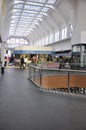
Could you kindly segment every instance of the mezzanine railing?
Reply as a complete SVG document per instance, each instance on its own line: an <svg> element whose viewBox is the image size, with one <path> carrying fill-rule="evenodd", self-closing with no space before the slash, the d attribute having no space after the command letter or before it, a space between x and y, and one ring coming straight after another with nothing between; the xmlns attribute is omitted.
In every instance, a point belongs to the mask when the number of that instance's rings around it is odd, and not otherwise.
<svg viewBox="0 0 86 130"><path fill-rule="evenodd" d="M38 86L44 89L50 89L60 91L72 92L76 93L85 94L86 92L86 71L82 70L77 70L65 69L51 68L39 66L29 65L29 79L33 82Z"/></svg>

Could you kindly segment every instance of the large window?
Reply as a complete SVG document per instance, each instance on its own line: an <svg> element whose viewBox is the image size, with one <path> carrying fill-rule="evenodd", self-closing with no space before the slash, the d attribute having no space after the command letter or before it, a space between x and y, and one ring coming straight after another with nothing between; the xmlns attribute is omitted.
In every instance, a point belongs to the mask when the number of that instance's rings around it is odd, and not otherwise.
<svg viewBox="0 0 86 130"><path fill-rule="evenodd" d="M50 34L50 39L49 43L52 43L53 41L53 34Z"/></svg>
<svg viewBox="0 0 86 130"><path fill-rule="evenodd" d="M63 28L62 31L62 40L67 38L67 27L65 28Z"/></svg>
<svg viewBox="0 0 86 130"><path fill-rule="evenodd" d="M41 45L44 45L44 39L43 37Z"/></svg>
<svg viewBox="0 0 86 130"><path fill-rule="evenodd" d="M45 40L45 44L49 44L49 40L48 35Z"/></svg>
<svg viewBox="0 0 86 130"><path fill-rule="evenodd" d="M29 43L26 39L22 38L9 38L7 41L7 47L9 48L13 48L17 46L25 45L29 45Z"/></svg>
<svg viewBox="0 0 86 130"><path fill-rule="evenodd" d="M67 27L60 29L62 30L54 31L53 33L49 34L44 38L41 39L41 41L40 45L44 45L56 42L58 41L58 42L65 39L73 37L72 36L73 26L72 25L68 25Z"/></svg>
<svg viewBox="0 0 86 130"><path fill-rule="evenodd" d="M73 30L73 26L71 25L69 25L69 35L71 38Z"/></svg>
<svg viewBox="0 0 86 130"><path fill-rule="evenodd" d="M55 42L58 41L59 41L59 32L58 30L55 34Z"/></svg>

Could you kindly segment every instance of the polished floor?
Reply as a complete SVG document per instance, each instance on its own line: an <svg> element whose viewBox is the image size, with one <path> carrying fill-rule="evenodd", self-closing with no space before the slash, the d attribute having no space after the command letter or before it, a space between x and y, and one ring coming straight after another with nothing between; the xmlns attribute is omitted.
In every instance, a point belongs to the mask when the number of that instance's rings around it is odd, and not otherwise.
<svg viewBox="0 0 86 130"><path fill-rule="evenodd" d="M39 89L33 84L28 80L28 69L24 70L17 68L5 68L5 72L4 75L1 75L0 73L0 130L86 130L86 97L82 96L66 95L47 92L43 91L40 89Z"/></svg>

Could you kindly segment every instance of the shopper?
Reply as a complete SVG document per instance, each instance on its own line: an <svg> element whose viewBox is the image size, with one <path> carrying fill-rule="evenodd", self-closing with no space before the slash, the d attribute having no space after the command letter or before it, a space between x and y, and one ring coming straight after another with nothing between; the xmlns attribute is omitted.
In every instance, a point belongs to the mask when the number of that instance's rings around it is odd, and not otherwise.
<svg viewBox="0 0 86 130"><path fill-rule="evenodd" d="M24 60L23 55L20 60L21 64L20 62L20 68L24 68L23 69L25 68L24 64Z"/></svg>

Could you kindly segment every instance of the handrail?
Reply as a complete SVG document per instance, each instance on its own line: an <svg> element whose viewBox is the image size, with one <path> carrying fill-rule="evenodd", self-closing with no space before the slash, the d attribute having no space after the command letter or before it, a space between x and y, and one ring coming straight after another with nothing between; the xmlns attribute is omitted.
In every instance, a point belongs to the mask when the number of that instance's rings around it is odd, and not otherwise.
<svg viewBox="0 0 86 130"><path fill-rule="evenodd" d="M47 88L45 89L53 89L63 91L70 92L74 92L81 93L85 94L86 93L85 89L86 91L86 71L82 70L77 70L65 69L51 68L47 68L35 65L29 65L29 79L39 87L43 88L43 89Z"/></svg>
<svg viewBox="0 0 86 130"><path fill-rule="evenodd" d="M78 70L66 69L53 68L48 68L42 67L35 65L30 65L28 66L36 69L47 70L55 70L68 72L77 72L86 73L86 70Z"/></svg>

